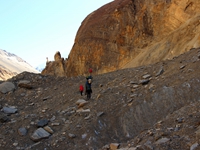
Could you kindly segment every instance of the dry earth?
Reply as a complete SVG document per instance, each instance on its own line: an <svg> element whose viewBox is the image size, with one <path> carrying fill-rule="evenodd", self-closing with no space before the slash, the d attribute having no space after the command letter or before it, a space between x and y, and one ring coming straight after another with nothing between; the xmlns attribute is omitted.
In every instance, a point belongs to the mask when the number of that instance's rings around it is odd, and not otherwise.
<svg viewBox="0 0 200 150"><path fill-rule="evenodd" d="M13 150L13 149L52 150L56 149L61 150L115 149L144 150L148 149L153 150L172 150L176 149L187 150L196 150L200 149L200 108L200 91L200 49L192 49L192 50L173 59L146 66L125 69L100 75L94 75L92 86L93 90L92 99L86 102L82 100L78 105L77 100L86 99L86 95L82 96L78 93L79 85L85 83L85 76L73 77L58 77L24 72L6 81L11 82L15 85L15 90L5 93L0 92L0 149ZM1 82L0 87L1 91L5 90L4 82ZM6 112L9 108L10 113Z"/></svg>

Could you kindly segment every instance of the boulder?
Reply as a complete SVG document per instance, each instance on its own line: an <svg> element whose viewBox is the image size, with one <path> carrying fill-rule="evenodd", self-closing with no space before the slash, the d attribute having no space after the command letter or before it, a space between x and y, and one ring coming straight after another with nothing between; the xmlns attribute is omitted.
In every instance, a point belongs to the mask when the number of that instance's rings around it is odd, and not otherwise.
<svg viewBox="0 0 200 150"><path fill-rule="evenodd" d="M33 134L30 138L34 141L36 142L42 140L40 139L48 138L50 135L50 133L49 133L42 128L38 128Z"/></svg>
<svg viewBox="0 0 200 150"><path fill-rule="evenodd" d="M1 93L5 94L6 93L13 91L15 89L15 85L11 82L4 82L0 84L0 89Z"/></svg>

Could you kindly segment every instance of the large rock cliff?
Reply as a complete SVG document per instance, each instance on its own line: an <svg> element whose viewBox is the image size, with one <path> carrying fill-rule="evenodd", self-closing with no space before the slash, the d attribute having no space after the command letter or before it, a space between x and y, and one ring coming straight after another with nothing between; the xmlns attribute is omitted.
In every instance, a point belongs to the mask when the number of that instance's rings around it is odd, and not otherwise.
<svg viewBox="0 0 200 150"><path fill-rule="evenodd" d="M196 0L139 0L116 0L105 5L88 15L83 21L77 33L74 44L69 55L68 61L66 65L66 76L72 76L83 75L87 73L89 68L93 68L95 74L99 74L112 71L123 68L132 67L149 64L172 58L192 49L200 46L200 38L199 34L200 28L200 1Z"/></svg>

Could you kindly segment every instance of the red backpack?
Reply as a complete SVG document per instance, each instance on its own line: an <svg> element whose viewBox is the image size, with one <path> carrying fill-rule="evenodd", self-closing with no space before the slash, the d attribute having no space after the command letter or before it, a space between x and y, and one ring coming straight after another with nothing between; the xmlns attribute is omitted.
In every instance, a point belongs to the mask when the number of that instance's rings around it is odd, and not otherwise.
<svg viewBox="0 0 200 150"><path fill-rule="evenodd" d="M81 91L85 90L84 89L83 85L80 85L79 90Z"/></svg>

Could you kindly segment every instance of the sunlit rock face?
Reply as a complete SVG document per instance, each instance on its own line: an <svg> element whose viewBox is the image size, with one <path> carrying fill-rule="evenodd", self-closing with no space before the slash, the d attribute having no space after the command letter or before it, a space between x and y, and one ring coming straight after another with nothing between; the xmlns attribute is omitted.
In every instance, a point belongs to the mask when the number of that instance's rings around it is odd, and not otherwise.
<svg viewBox="0 0 200 150"><path fill-rule="evenodd" d="M105 5L87 16L83 21L77 33L73 47L70 53L67 65L67 76L74 76L88 73L88 68L93 68L94 73L98 74L112 71L126 67L131 67L153 63L166 59L170 59L187 51L194 47L198 47L200 44L199 29L200 17L200 1L196 0L127 0L116 0Z"/></svg>
<svg viewBox="0 0 200 150"><path fill-rule="evenodd" d="M183 53L190 50L192 48L196 48L200 46L200 35L199 37L200 29L200 1L196 0L119 0L114 0L114 1L105 5L88 15L83 21L77 33L74 44L69 55L68 60L62 60L59 55L56 56L55 65L56 68L51 68L52 64L48 65L49 69L45 68L46 70L44 74L49 74L48 70L52 70L50 74L61 76L75 76L88 74L88 69L93 68L93 74L100 74L124 68L134 67L144 65L155 63L163 60L170 59Z"/></svg>

